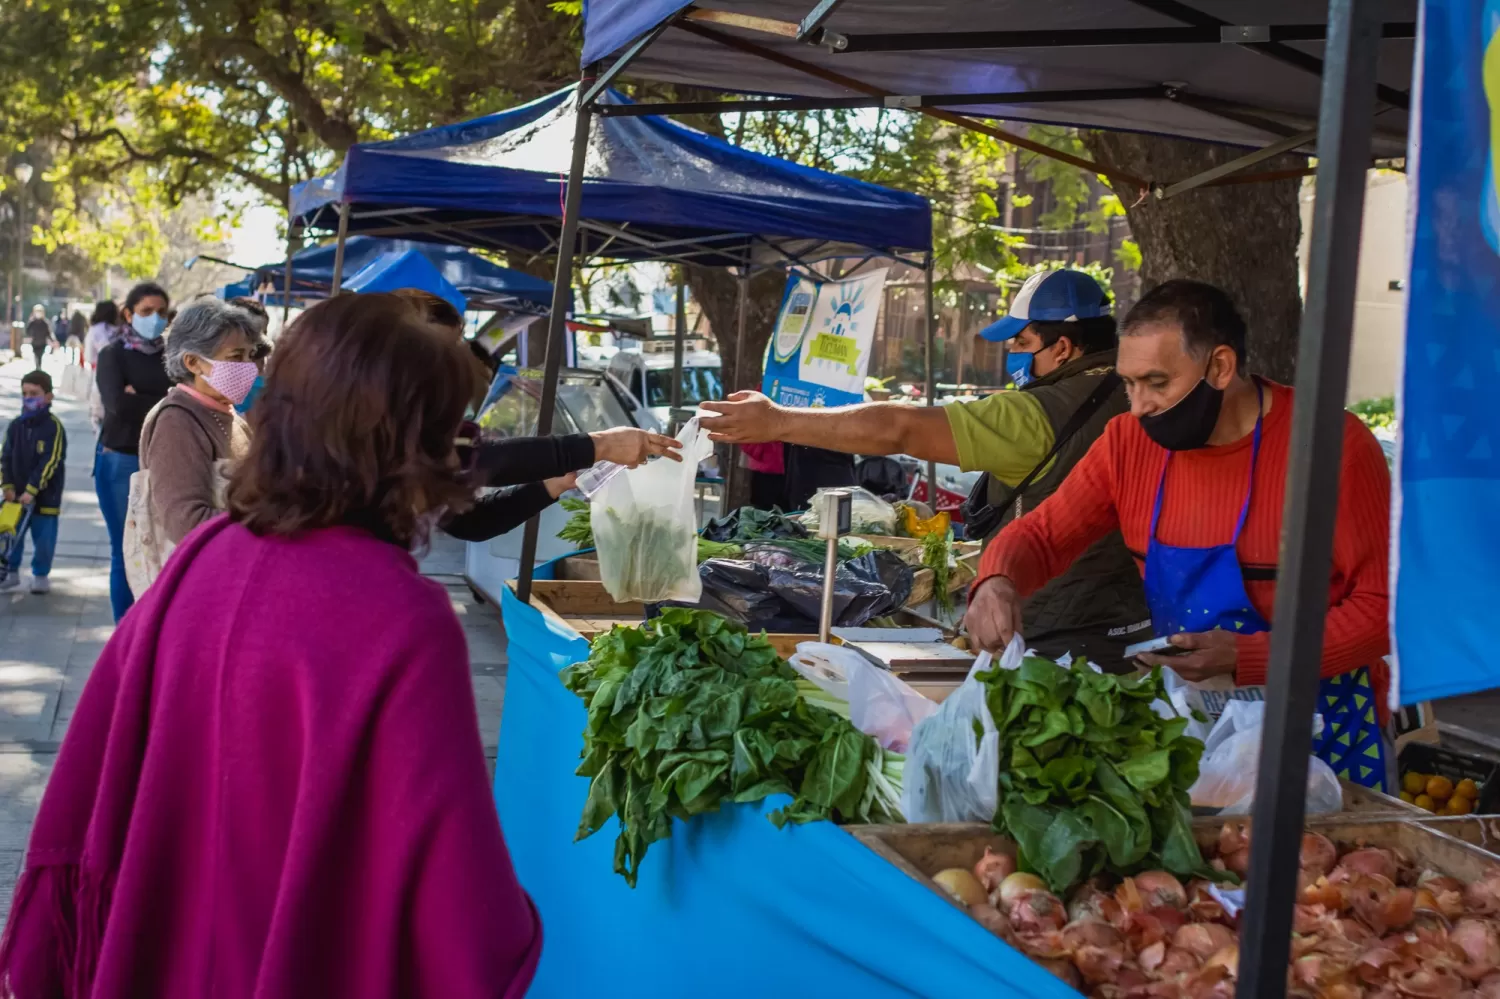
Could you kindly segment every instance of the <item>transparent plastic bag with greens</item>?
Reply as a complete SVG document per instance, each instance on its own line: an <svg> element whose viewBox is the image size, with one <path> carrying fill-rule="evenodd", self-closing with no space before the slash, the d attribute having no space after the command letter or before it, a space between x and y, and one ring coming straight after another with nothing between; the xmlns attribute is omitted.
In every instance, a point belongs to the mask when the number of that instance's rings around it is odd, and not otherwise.
<svg viewBox="0 0 1500 999"><path fill-rule="evenodd" d="M697 464L713 450L707 434L694 417L679 434L682 461L656 458L635 468L620 470L606 479L590 497L590 516L602 584L614 600L622 602L697 601L702 593L697 560L697 516L694 493Z"/></svg>

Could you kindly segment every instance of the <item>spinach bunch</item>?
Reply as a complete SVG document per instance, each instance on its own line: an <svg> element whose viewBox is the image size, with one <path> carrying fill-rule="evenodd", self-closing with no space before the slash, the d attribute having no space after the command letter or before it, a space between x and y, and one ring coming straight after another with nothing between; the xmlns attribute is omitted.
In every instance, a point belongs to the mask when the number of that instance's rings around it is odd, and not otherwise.
<svg viewBox="0 0 1500 999"><path fill-rule="evenodd" d="M617 627L593 640L588 660L562 671L562 682L583 700L589 714L578 775L593 778L576 837L581 840L598 831L612 815L619 820L613 868L633 887L648 845L671 835L671 821L718 810L722 802L752 802L783 792L796 799L771 817L776 826L826 819L865 822L899 821L899 790L886 780L888 754L844 718L799 696L796 674L765 640L711 612L671 608L639 628Z"/></svg>
<svg viewBox="0 0 1500 999"><path fill-rule="evenodd" d="M1189 789L1198 776L1203 743L1184 734L1189 718L1159 716L1152 702L1167 703L1159 669L1135 677L1096 673L1081 659L1067 669L1040 657L1027 657L1017 670L992 669L977 676L986 685L988 705L1000 735L1000 789L994 828L1017 841L1019 866L1042 877L1054 891L1062 891L1104 870L1123 875L1157 867L1181 875L1212 876L1191 833Z"/></svg>
<svg viewBox="0 0 1500 999"><path fill-rule="evenodd" d="M664 511L645 507L627 507L623 513L606 506L601 521L593 522L602 584L615 601L639 600L650 603L684 598L683 587L697 581L697 540L691 525L680 522Z"/></svg>

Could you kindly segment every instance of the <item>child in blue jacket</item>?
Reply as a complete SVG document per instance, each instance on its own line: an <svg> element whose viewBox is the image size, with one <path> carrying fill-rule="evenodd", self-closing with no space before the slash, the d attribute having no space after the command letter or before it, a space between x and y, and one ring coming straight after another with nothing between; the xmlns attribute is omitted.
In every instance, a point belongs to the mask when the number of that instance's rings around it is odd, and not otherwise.
<svg viewBox="0 0 1500 999"><path fill-rule="evenodd" d="M53 400L51 378L46 372L38 370L22 376L22 414L9 424L0 456L0 488L6 501L18 501L33 507L28 524L33 546L31 593L46 594L50 588L48 578L57 540L60 505L64 487L64 471L67 441L62 423L49 411ZM19 571L24 551L23 536L12 548L6 578L0 582L0 590L11 590L20 586Z"/></svg>

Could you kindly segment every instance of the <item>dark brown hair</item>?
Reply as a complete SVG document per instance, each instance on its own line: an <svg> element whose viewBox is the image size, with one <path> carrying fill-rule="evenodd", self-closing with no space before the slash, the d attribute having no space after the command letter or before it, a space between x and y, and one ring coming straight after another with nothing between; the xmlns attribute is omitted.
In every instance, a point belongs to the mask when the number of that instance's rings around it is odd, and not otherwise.
<svg viewBox="0 0 1500 999"><path fill-rule="evenodd" d="M404 299L423 314L428 321L449 330L462 334L464 323L463 316L455 306L445 299L428 291L414 288L401 288L390 293Z"/></svg>
<svg viewBox="0 0 1500 999"><path fill-rule="evenodd" d="M472 363L460 343L428 321L408 300L391 294L338 295L307 310L283 334L267 366L265 389L250 414L253 437L250 451L233 473L228 496L230 516L257 534L291 535L304 530L340 525L358 526L404 547L425 540L422 514L443 507L460 511L472 503L472 486L464 483L454 448L473 374ZM465 386L464 395L440 389L451 385Z"/></svg>

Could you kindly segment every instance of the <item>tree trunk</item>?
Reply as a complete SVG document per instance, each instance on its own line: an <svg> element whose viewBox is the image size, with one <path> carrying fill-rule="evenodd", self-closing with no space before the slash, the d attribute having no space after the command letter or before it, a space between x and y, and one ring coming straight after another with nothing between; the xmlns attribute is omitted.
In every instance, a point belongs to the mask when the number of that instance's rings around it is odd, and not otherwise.
<svg viewBox="0 0 1500 999"><path fill-rule="evenodd" d="M1248 323L1248 369L1289 385L1294 379L1301 306L1298 260L1301 226L1299 204L1300 178L1267 182L1199 188L1162 201L1149 196L1136 204L1141 192L1123 188L1117 191L1141 254L1141 284L1144 291L1170 278L1185 277L1212 283L1229 293ZM1100 162L1154 181L1170 184L1244 154L1244 149L1132 133L1095 131L1081 133L1085 145ZM1278 157L1250 169L1257 172L1304 167L1302 158Z"/></svg>

